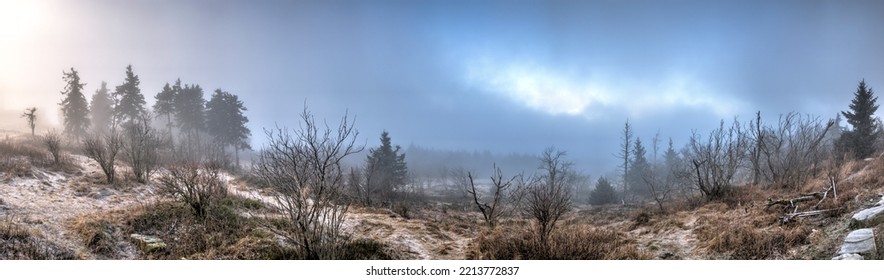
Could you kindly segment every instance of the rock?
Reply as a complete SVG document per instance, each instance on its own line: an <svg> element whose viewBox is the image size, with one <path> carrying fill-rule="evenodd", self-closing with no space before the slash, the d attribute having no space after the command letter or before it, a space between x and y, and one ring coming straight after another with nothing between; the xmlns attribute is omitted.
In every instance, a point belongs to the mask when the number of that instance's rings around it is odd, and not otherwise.
<svg viewBox="0 0 884 280"><path fill-rule="evenodd" d="M114 193L110 190L111 189L105 188L101 190L97 192L96 192L89 196L95 199L102 199Z"/></svg>
<svg viewBox="0 0 884 280"><path fill-rule="evenodd" d="M884 222L884 205L879 205L874 207L862 210L853 215L851 222L851 228L873 227L883 222Z"/></svg>
<svg viewBox="0 0 884 280"><path fill-rule="evenodd" d="M841 254L831 259L834 260L864 260L863 256L862 256L858 254Z"/></svg>
<svg viewBox="0 0 884 280"><path fill-rule="evenodd" d="M877 259L877 248L875 242L874 231L870 228L865 228L863 229L855 230L849 233L845 239L838 253L839 255L850 254L858 254L862 256L866 259Z"/></svg>
<svg viewBox="0 0 884 280"><path fill-rule="evenodd" d="M158 237L138 234L131 234L130 236L136 244L141 250L142 252L149 253L156 251L166 250L165 249L167 245Z"/></svg>

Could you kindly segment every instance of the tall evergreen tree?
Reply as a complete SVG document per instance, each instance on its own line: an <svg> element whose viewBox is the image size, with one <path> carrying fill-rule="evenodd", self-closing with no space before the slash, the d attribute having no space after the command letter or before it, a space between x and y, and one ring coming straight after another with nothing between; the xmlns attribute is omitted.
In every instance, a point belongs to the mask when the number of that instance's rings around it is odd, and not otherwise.
<svg viewBox="0 0 884 280"><path fill-rule="evenodd" d="M172 125L172 116L175 112L175 97L176 91L171 87L169 83L166 83L163 88L161 92L157 93L155 97L155 103L153 107L154 115L158 118L165 116L167 124L167 129L169 134L171 135ZM176 83L180 89L180 79Z"/></svg>
<svg viewBox="0 0 884 280"><path fill-rule="evenodd" d="M399 153L401 147L397 145L394 147L391 143L391 139L387 131L383 131L381 137L381 146L374 149L370 149L367 159L367 172L369 189L376 192L376 196L383 200L388 200L392 199L395 191L405 185L407 180L408 172L404 153Z"/></svg>
<svg viewBox="0 0 884 280"><path fill-rule="evenodd" d="M175 115L176 121L180 129L185 133L189 135L195 135L199 132L204 130L205 126L205 102L203 90L199 85L184 85L175 96Z"/></svg>
<svg viewBox="0 0 884 280"><path fill-rule="evenodd" d="M60 104L64 119L65 132L77 139L79 139L86 134L88 127L89 129L90 122L88 117L89 113L88 103L82 91L85 83L80 83L80 78L77 71L72 67L70 72L63 72L63 78L67 84L61 93L64 97Z"/></svg>
<svg viewBox="0 0 884 280"><path fill-rule="evenodd" d="M145 100L139 88L140 82L139 77L133 73L131 64L126 67L126 75L125 82L121 85L116 87L116 91L114 93L115 97L120 101L115 107L115 116L120 123L131 123L146 115L147 112Z"/></svg>
<svg viewBox="0 0 884 280"><path fill-rule="evenodd" d="M90 105L90 109L92 125L93 130L98 131L106 131L112 126L113 116L113 110L114 102L108 90L106 82L102 81L101 86L92 97Z"/></svg>
<svg viewBox="0 0 884 280"><path fill-rule="evenodd" d="M631 193L642 195L648 194L647 184L644 180L650 169L650 164L647 159L646 154L646 150L644 147L640 138L635 139L633 151L633 157L630 165L631 172L628 178Z"/></svg>
<svg viewBox="0 0 884 280"><path fill-rule="evenodd" d="M249 119L243 114L247 109L236 95L217 89L210 99L206 104L206 130L211 135L221 144L234 148L236 155L236 163L239 164L238 150L242 149L250 149L248 139L251 134L250 130L245 126Z"/></svg>
<svg viewBox="0 0 884 280"><path fill-rule="evenodd" d="M848 150L852 150L854 155L858 158L865 158L871 156L875 151L874 144L880 132L876 121L874 115L879 106L876 103L877 99L871 88L867 88L864 78L859 84L849 107L851 111L842 111L841 114L846 118L848 123L852 126L852 130L843 133L839 141L839 145L843 151Z"/></svg>
<svg viewBox="0 0 884 280"><path fill-rule="evenodd" d="M680 160L678 153L674 148L672 139L670 137L667 149L664 153L664 163L666 166L666 171L670 172L675 169L677 165Z"/></svg>

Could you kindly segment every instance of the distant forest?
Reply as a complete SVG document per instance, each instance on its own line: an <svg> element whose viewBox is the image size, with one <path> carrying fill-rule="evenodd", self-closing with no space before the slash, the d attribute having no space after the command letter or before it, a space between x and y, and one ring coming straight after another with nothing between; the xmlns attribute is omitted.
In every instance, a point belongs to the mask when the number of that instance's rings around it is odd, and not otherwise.
<svg viewBox="0 0 884 280"><path fill-rule="evenodd" d="M495 163L500 169L510 172L517 173L523 171L535 171L538 167L538 155L515 153L501 154L488 151L476 151L436 149L410 144L405 151L409 171L414 178L438 178L447 176L450 172L461 169L471 172L479 177L486 177L491 175Z"/></svg>

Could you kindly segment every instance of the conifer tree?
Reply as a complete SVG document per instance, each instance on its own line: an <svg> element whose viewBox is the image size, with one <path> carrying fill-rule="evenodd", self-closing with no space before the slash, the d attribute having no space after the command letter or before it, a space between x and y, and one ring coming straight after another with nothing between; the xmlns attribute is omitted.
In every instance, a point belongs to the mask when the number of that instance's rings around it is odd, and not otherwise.
<svg viewBox="0 0 884 280"><path fill-rule="evenodd" d="M154 114L157 118L164 117L166 118L167 127L168 133L172 134L171 133L172 125L172 117L175 112L174 102L176 90L175 92L168 82L166 83L163 88L161 92L157 93L155 97L155 103L153 109ZM180 78L177 83L180 87Z"/></svg>
<svg viewBox="0 0 884 280"><path fill-rule="evenodd" d="M206 129L208 133L214 137L216 141L223 145L233 147L236 153L236 161L238 166L239 160L238 151L241 149L250 149L248 139L251 134L250 130L245 126L249 119L243 114L247 109L236 95L217 89L210 99L206 104Z"/></svg>
<svg viewBox="0 0 884 280"><path fill-rule="evenodd" d="M60 104L64 120L65 132L78 140L85 135L90 125L88 103L82 91L86 83L80 83L80 78L78 72L72 67L70 72L63 72L63 78L67 84L61 93L64 97Z"/></svg>
<svg viewBox="0 0 884 280"><path fill-rule="evenodd" d="M125 82L121 85L116 87L116 91L114 92L115 98L119 100L119 102L115 107L115 116L119 123L120 124L128 124L136 121L147 113L145 100L139 88L140 82L139 77L133 73L131 64L126 67L126 75Z"/></svg>
<svg viewBox="0 0 884 280"><path fill-rule="evenodd" d="M366 169L369 177L368 183L371 185L369 189L375 192L380 198L380 200L390 200L396 190L404 186L406 182L408 172L404 153L399 154L401 147L397 145L394 147L391 143L391 139L387 131L383 131L381 137L381 146L370 150L367 159L367 165Z"/></svg>
<svg viewBox="0 0 884 280"><path fill-rule="evenodd" d="M114 103L107 87L107 82L102 82L100 88L96 90L95 94L92 97L90 105L90 110L92 126L93 130L99 132L108 130L113 124L113 109Z"/></svg>
<svg viewBox="0 0 884 280"><path fill-rule="evenodd" d="M839 141L839 146L842 152L852 150L855 157L860 158L865 158L871 156L875 151L874 144L880 132L878 125L874 115L879 106L876 104L877 98L870 87L867 87L863 79L859 84L849 107L851 111L842 111L841 114L846 118L848 123L852 126L852 130L843 133Z"/></svg>

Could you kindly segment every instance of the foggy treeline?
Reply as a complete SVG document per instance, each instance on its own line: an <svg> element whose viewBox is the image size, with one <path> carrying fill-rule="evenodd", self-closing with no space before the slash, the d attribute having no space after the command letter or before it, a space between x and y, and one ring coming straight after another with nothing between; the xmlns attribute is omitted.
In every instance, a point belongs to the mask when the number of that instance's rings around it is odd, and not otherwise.
<svg viewBox="0 0 884 280"><path fill-rule="evenodd" d="M405 152L410 162L409 167L412 175L417 177L432 178L438 178L447 176L446 174L459 169L472 171L474 175L486 177L491 175L490 165L495 164L502 169L509 171L520 171L537 169L538 165L537 160L537 155L523 154L516 153L502 154L492 153L486 150L481 152L477 151L456 150L448 150L436 149L414 145L409 145Z"/></svg>

